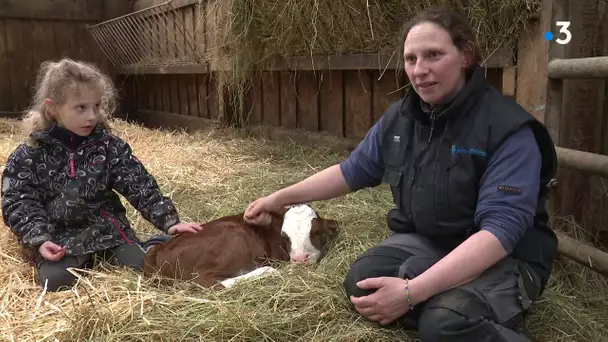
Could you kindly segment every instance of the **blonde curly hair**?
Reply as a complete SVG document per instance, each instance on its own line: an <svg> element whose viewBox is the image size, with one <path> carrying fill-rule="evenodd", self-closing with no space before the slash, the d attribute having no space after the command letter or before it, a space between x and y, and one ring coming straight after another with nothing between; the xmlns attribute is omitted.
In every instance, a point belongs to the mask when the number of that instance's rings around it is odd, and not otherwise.
<svg viewBox="0 0 608 342"><path fill-rule="evenodd" d="M28 136L33 133L47 130L56 122L48 112L48 107L44 99L52 99L58 106L66 102L69 90L74 90L81 86L90 86L97 87L102 94L99 113L99 121L109 129L108 120L112 115L116 107L116 91L110 78L104 74L92 63L65 58L58 61L46 61L42 63L38 72L36 82L36 91L31 104L22 121L24 131Z"/></svg>

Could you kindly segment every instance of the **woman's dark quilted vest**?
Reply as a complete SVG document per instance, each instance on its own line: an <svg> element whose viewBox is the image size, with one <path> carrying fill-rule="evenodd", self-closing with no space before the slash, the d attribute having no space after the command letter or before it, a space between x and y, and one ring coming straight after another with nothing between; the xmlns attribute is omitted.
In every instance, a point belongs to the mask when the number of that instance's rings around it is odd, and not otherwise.
<svg viewBox="0 0 608 342"><path fill-rule="evenodd" d="M506 138L526 124L532 127L542 154L541 186L539 190L539 201L534 225L528 229L511 255L528 262L538 274L544 287L550 273L552 262L557 252L557 239L554 233L548 226L548 215L545 209L547 194L547 185L556 172L556 155L553 143L545 127L515 102L507 98L486 83L483 71L480 67L470 75L464 88L447 108L426 113L422 110L420 97L412 90L404 98L392 104L387 111L383 120L382 154L385 170L383 181L391 186L396 208L389 213L389 228L395 232L416 232L428 237L451 250L480 229L474 223L479 187L489 160L494 152Z"/></svg>

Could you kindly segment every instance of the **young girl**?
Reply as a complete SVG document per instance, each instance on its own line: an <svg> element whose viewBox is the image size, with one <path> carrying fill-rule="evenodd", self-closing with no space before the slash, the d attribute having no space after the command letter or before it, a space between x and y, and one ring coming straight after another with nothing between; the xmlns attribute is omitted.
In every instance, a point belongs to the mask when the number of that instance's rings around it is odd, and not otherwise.
<svg viewBox="0 0 608 342"><path fill-rule="evenodd" d="M133 154L129 144L109 132L108 118L113 111L114 89L110 80L91 64L64 59L58 62L46 62L42 64L37 81L37 88L32 107L23 121L28 137L9 156L2 178L2 213L4 222L18 238L19 242L33 253L40 284L49 291L57 291L63 286L72 287L76 278L66 269L92 267L92 255L99 254L115 264L140 270L145 253L126 216L126 211L114 190L121 194L155 227L168 234L197 231L203 228L197 224L181 223L176 209L170 199L163 196L155 180Z"/></svg>

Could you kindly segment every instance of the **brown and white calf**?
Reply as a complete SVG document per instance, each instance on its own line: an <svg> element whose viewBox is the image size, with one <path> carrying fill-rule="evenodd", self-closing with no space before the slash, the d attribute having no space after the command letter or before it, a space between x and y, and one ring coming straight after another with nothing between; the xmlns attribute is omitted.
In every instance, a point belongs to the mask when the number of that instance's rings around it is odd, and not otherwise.
<svg viewBox="0 0 608 342"><path fill-rule="evenodd" d="M242 214L223 217L203 224L203 230L196 233L183 233L164 243L155 245L148 250L145 257L143 271L145 276L157 275L168 278L183 280L192 280L204 287L214 287L219 284L225 287L231 287L236 281L246 278L256 277L266 272L277 271L268 265L273 261L287 261L314 264L321 260L323 247L338 231L337 221L322 218L308 205L291 206L283 215L273 214L269 225L252 225L245 222Z"/></svg>

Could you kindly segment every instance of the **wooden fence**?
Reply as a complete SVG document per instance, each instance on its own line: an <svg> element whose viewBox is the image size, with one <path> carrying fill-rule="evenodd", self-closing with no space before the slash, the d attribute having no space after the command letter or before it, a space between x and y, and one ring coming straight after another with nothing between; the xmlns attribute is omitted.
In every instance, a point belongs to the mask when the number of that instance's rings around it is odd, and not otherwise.
<svg viewBox="0 0 608 342"><path fill-rule="evenodd" d="M118 1L87 1L55 0L0 0L0 74L2 78L0 82L0 113L4 116L19 116L21 111L28 107L32 95L37 70L43 61L66 57L94 62L106 72L112 73L111 65L87 30L87 26L126 13L130 10L128 2Z"/></svg>

